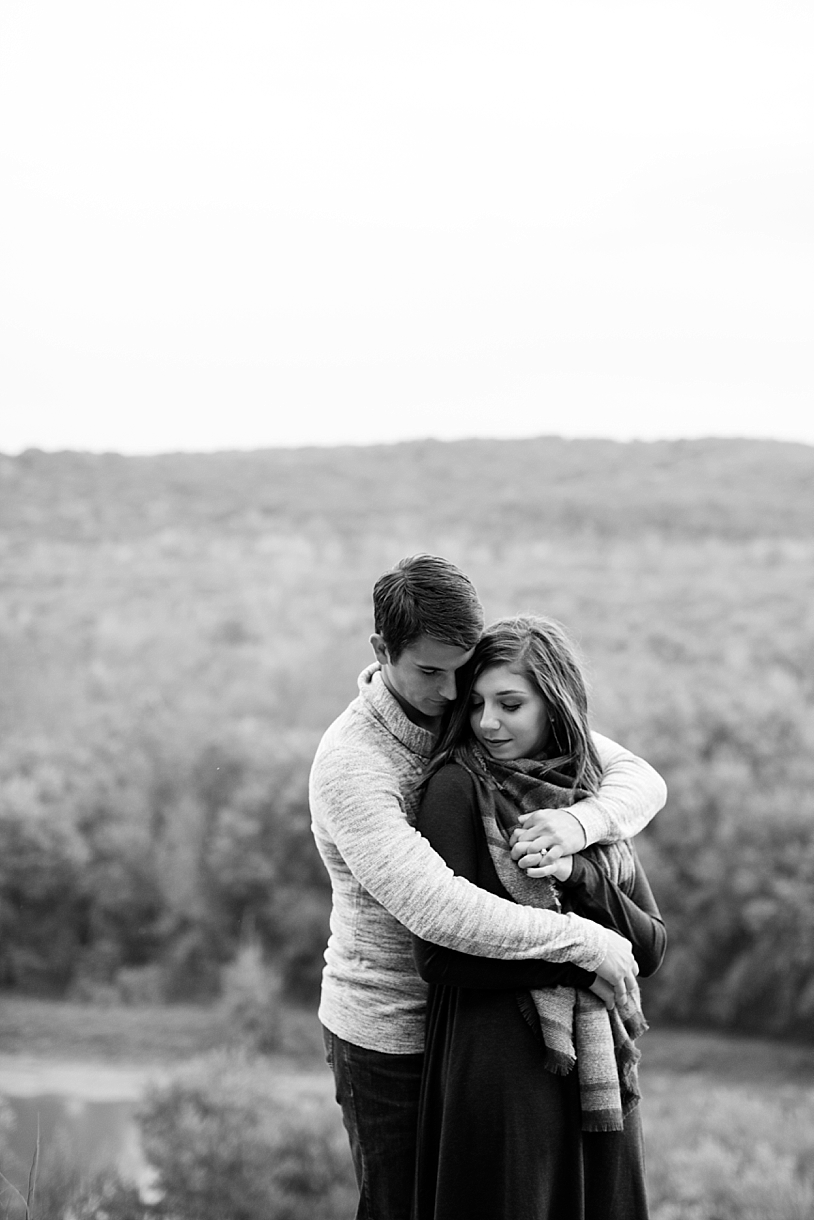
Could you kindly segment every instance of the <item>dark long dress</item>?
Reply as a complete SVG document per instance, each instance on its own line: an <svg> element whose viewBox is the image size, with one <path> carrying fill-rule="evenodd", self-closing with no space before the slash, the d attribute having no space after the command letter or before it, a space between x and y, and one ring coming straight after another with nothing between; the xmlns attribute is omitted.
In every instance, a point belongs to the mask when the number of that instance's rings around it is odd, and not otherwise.
<svg viewBox="0 0 814 1220"><path fill-rule="evenodd" d="M556 965L540 961L500 961L458 953L415 939L418 970L430 984L418 1141L414 1220L640 1220L647 1219L642 1135L637 1108L626 1118L624 1132L583 1133L576 1071L560 1077L546 1070L540 1036L525 1019L518 1003L518 991L561 984L588 988L596 976L570 964ZM417 826L455 872L492 893L508 898L492 864L474 797L472 777L454 763L442 769L429 783ZM625 894L588 860L575 856L572 878L565 885L572 910L613 928L632 941L642 976L659 966L666 942L664 927L645 876L639 865L631 896Z"/></svg>

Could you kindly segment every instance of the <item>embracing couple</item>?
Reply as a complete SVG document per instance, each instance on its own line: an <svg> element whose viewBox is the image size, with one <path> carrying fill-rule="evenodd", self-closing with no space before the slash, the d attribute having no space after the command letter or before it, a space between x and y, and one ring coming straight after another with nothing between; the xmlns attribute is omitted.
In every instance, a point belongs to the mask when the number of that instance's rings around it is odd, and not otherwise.
<svg viewBox="0 0 814 1220"><path fill-rule="evenodd" d="M657 970L665 950L664 926L631 841L667 799L664 783L648 764L589 729L585 684L572 646L559 624L533 615L501 620L484 630L482 609L473 585L452 563L432 555L405 558L373 587L375 662L359 677L359 694L324 734L309 782L313 832L332 884L333 903L319 1014L360 1191L358 1220L645 1220L647 1213L634 1038L645 1029L635 976Z"/></svg>

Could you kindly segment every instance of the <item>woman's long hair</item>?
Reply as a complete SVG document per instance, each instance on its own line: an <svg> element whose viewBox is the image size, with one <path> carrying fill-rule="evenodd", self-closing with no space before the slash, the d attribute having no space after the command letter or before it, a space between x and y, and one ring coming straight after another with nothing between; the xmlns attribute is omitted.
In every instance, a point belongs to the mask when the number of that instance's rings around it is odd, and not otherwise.
<svg viewBox="0 0 814 1220"><path fill-rule="evenodd" d="M467 665L458 671L458 699L420 782L421 787L451 758L456 748L471 740L470 703L473 686L482 673L497 666L507 665L526 678L544 699L549 712L550 732L545 761L550 769L570 777L574 786L596 792L602 775L602 767L590 732L586 684L574 646L561 624L542 616L524 615L499 620L487 627Z"/></svg>

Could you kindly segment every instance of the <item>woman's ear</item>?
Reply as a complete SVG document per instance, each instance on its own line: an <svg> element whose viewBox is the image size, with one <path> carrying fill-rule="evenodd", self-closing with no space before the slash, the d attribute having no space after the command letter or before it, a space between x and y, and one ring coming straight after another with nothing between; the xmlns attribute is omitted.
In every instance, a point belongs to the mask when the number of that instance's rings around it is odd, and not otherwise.
<svg viewBox="0 0 814 1220"><path fill-rule="evenodd" d="M390 659L388 649L385 640L381 635L375 633L370 636L370 643L372 647L377 661L383 666L390 663Z"/></svg>

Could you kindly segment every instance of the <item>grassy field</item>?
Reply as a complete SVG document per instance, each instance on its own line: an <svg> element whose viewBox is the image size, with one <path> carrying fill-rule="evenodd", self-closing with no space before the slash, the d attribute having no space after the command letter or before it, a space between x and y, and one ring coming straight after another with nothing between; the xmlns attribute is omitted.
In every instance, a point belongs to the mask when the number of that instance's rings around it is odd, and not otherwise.
<svg viewBox="0 0 814 1220"><path fill-rule="evenodd" d="M694 1030L654 1029L642 1041L643 1106L653 1220L814 1220L814 1051L813 1047L731 1037ZM24 1056L31 1059L178 1066L230 1044L229 1031L217 1010L187 1006L135 1009L82 1007L13 997L0 1003L0 1057ZM322 1059L319 1030L313 1010L290 1008L283 1015L280 1051L247 1066L255 1085L261 1080L287 1112L306 1106L312 1122L316 1105L325 1124L343 1141L330 1080ZM351 1191L349 1161L339 1167L340 1188Z"/></svg>
<svg viewBox="0 0 814 1220"><path fill-rule="evenodd" d="M647 1145L648 1172L653 1220L812 1220L814 1216L814 1048L690 1031L653 1030L642 1041L643 1114Z"/></svg>
<svg viewBox="0 0 814 1220"><path fill-rule="evenodd" d="M0 994L0 1055L78 1061L169 1066L232 1044L235 1040L226 1017L219 1007L187 1004L146 1006L97 1006L58 1001L41 1000ZM286 1005L282 1010L278 1057L300 1067L322 1062L321 1032L313 1009Z"/></svg>

